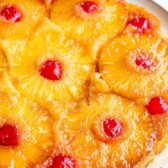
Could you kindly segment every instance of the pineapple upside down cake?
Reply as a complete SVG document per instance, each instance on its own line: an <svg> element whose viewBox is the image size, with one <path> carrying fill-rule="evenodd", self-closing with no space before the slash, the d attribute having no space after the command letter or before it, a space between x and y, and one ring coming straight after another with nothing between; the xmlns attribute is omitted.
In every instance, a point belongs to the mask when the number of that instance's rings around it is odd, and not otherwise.
<svg viewBox="0 0 168 168"><path fill-rule="evenodd" d="M0 0L0 7L0 168L127 168L145 168L154 160L156 155L162 152L168 143L168 41L162 30L160 21L156 16L145 9L134 4L128 3L124 0L26 0Z"/></svg>

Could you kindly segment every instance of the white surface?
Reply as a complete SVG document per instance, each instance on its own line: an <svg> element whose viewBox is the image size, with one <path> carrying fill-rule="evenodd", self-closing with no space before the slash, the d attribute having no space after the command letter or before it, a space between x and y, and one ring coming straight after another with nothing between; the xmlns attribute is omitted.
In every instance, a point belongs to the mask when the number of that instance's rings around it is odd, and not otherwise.
<svg viewBox="0 0 168 168"><path fill-rule="evenodd" d="M168 0L152 0L154 1L160 5L168 10Z"/></svg>
<svg viewBox="0 0 168 168"><path fill-rule="evenodd" d="M168 148L165 150L155 158L154 162L149 165L148 168L168 168Z"/></svg>

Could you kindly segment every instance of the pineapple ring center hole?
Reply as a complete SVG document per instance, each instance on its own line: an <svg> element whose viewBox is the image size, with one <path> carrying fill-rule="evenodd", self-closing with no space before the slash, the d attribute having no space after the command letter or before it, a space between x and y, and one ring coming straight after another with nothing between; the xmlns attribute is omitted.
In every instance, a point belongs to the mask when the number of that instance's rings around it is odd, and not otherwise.
<svg viewBox="0 0 168 168"><path fill-rule="evenodd" d="M160 97L153 97L153 98L149 100L148 105L147 103L146 108L149 114L152 115L160 115L166 113L167 110L168 112L168 105L165 100L164 98Z"/></svg>
<svg viewBox="0 0 168 168"><path fill-rule="evenodd" d="M22 18L22 14L20 10L16 7L12 5L8 5L4 7L3 7L0 12L1 17L7 21L15 23L18 22L20 22Z"/></svg>
<svg viewBox="0 0 168 168"><path fill-rule="evenodd" d="M133 27L137 28L140 33L142 33L146 30L150 29L149 20L143 17L140 17L138 16L134 18L128 22L128 25L132 25Z"/></svg>
<svg viewBox="0 0 168 168"><path fill-rule="evenodd" d="M144 49L135 49L137 50L133 50L129 52L126 56L126 63L128 68L133 70L137 72L150 74L151 73L155 72L157 68L158 61L156 57L154 57L153 53L148 51Z"/></svg>
<svg viewBox="0 0 168 168"><path fill-rule="evenodd" d="M18 146L18 132L16 126L8 124L4 124L4 125L0 127L0 146L9 146L11 147Z"/></svg>
<svg viewBox="0 0 168 168"><path fill-rule="evenodd" d="M57 156L55 156L52 160L51 167L49 168L60 168L64 167L71 168L75 168L75 163L74 159L69 156L59 155Z"/></svg>
<svg viewBox="0 0 168 168"><path fill-rule="evenodd" d="M127 122L127 118L123 117L120 116L122 115L112 115L110 111L110 113L107 112L107 113L96 116L93 123L91 129L95 137L101 141L105 142L106 143L110 143L121 142L125 140L126 138L130 136L132 124Z"/></svg>
<svg viewBox="0 0 168 168"><path fill-rule="evenodd" d="M93 13L98 10L98 4L96 2L88 1L84 1L86 2L81 2L79 5L79 6L81 9L82 10L86 13L89 14Z"/></svg>
<svg viewBox="0 0 168 168"><path fill-rule="evenodd" d="M105 120L104 119L103 125L104 133L111 138L113 138L113 139L118 137L122 133L123 127L122 123L115 119L109 118Z"/></svg>
<svg viewBox="0 0 168 168"><path fill-rule="evenodd" d="M56 81L60 80L62 77L62 75L63 71L62 66L60 62L56 60L46 60L41 66L39 72L40 70L40 75L44 78L49 80Z"/></svg>
<svg viewBox="0 0 168 168"><path fill-rule="evenodd" d="M97 2L89 1L84 1L86 2L81 2L77 4L76 4L74 8L77 16L83 19L86 19L93 18L89 16L100 13L103 9L103 6Z"/></svg>

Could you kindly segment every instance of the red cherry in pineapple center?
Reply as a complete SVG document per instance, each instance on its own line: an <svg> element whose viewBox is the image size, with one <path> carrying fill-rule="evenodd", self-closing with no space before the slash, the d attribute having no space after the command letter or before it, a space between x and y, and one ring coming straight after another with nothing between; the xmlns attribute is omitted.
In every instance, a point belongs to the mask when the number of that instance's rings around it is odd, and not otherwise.
<svg viewBox="0 0 168 168"><path fill-rule="evenodd" d="M150 28L149 26L149 22L146 18L142 17L136 17L130 21L129 22L128 24L130 24L135 27L140 31L138 32L144 32L142 31L146 30Z"/></svg>
<svg viewBox="0 0 168 168"><path fill-rule="evenodd" d="M138 66L140 66L144 68L144 69L148 69L149 68L153 65L154 61L151 59L143 57L137 57L135 60L135 64Z"/></svg>
<svg viewBox="0 0 168 168"><path fill-rule="evenodd" d="M7 6L2 9L0 14L5 20L13 22L20 22L20 21L22 17L22 13L15 7L11 5L9 5Z"/></svg>
<svg viewBox="0 0 168 168"><path fill-rule="evenodd" d="M123 129L123 126L122 125L118 120L114 119L106 119L103 123L104 132L107 133L105 134L112 138L114 138L118 137L121 133Z"/></svg>
<svg viewBox="0 0 168 168"><path fill-rule="evenodd" d="M42 66L41 65L40 74L41 76L49 80L56 81L61 79L62 75L62 67L60 63L61 62L59 62L55 60L46 60L48 61L44 62Z"/></svg>
<svg viewBox="0 0 168 168"><path fill-rule="evenodd" d="M85 1L87 2L82 2L80 5L80 6L84 12L88 13L89 14L94 12L98 9L98 5L94 2L90 1Z"/></svg>
<svg viewBox="0 0 168 168"><path fill-rule="evenodd" d="M52 166L51 164L50 168L75 168L75 163L73 159L71 157L67 156L60 155L55 157L54 157L52 161Z"/></svg>
<svg viewBox="0 0 168 168"><path fill-rule="evenodd" d="M146 105L146 107L148 111L151 115L164 114L168 109L168 105L163 98L159 97L155 97L151 99L148 103L148 105Z"/></svg>
<svg viewBox="0 0 168 168"><path fill-rule="evenodd" d="M0 126L0 146L17 146L18 144L18 138L17 131L16 127L8 124L4 124L1 128Z"/></svg>

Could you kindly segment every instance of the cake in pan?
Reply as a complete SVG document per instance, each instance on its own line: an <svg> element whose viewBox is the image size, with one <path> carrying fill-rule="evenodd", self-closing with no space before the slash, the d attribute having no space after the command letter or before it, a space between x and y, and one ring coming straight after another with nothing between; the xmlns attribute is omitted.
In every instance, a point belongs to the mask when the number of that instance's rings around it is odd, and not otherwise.
<svg viewBox="0 0 168 168"><path fill-rule="evenodd" d="M136 5L128 3L123 0L94 0L90 1L82 0L0 0L0 7L0 168L127 168L145 168L152 162L156 155L162 152L168 142L167 136L168 130L168 42L163 34L162 24L156 16L145 9Z"/></svg>

